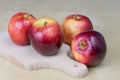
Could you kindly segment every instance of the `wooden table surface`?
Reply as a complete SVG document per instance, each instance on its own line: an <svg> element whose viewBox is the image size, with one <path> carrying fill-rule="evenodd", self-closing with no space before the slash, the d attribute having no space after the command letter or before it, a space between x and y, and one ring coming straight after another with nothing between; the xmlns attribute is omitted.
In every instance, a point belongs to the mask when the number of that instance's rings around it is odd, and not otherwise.
<svg viewBox="0 0 120 80"><path fill-rule="evenodd" d="M120 0L0 0L0 32L7 30L9 21L12 16L13 15L18 12L27 12L32 14L36 17L38 18L43 17L51 17L55 19L61 24L64 19L66 16L71 14L76 13L82 14L88 16L91 20L94 26L94 29L102 33L104 36L106 40L107 44L107 54L102 64L98 66L93 68L89 68L89 72L87 76L81 79L72 77L60 71L48 69L41 70L29 71L25 70L20 67L1 57L0 58L0 80L114 80L119 80L120 78L120 68L119 70L120 62L120 50L119 52L120 45L119 43L120 39L120 35L119 37L120 31L120 4L119 6Z"/></svg>

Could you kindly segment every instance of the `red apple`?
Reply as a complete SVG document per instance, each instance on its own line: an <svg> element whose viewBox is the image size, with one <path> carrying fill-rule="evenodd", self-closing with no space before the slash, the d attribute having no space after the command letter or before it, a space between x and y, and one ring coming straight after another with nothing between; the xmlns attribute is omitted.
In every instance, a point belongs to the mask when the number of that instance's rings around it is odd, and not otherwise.
<svg viewBox="0 0 120 80"><path fill-rule="evenodd" d="M72 39L78 34L85 31L89 30L93 30L93 27L91 22L89 18L86 16L78 14L74 14L67 16L64 21L61 28L62 28L63 38L64 36L64 42L69 45L71 45Z"/></svg>
<svg viewBox="0 0 120 80"><path fill-rule="evenodd" d="M85 31L87 32L83 32L74 37L73 41L72 39L72 44L71 46L72 50L72 54L75 60L79 62L83 63L88 66L96 66L100 64L103 60L105 57L107 49L106 43L104 38L102 34L96 31Z"/></svg>
<svg viewBox="0 0 120 80"><path fill-rule="evenodd" d="M21 12L18 13L12 16L11 20L10 21L8 26L8 30L10 37L15 44L20 45L25 45L30 44L29 37L29 29L30 27L33 23L34 21L35 23L36 19L32 14Z"/></svg>
<svg viewBox="0 0 120 80"><path fill-rule="evenodd" d="M35 23L33 23L32 27L30 29L30 40L33 47L38 53L45 56L49 56L57 54L63 42L62 34L59 23L55 20L51 18L45 17L47 18L42 18L38 19Z"/></svg>

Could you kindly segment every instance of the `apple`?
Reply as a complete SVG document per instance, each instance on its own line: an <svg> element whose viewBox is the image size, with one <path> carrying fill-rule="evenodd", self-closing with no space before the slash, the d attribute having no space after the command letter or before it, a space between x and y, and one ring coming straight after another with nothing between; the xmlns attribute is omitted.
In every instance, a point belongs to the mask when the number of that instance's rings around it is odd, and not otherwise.
<svg viewBox="0 0 120 80"><path fill-rule="evenodd" d="M29 33L31 43L34 49L40 54L44 56L51 56L57 54L63 42L62 31L61 33L60 25L57 21L51 18L47 17L42 17L44 18L41 18L34 22L30 29Z"/></svg>
<svg viewBox="0 0 120 80"><path fill-rule="evenodd" d="M23 12L18 12L20 13L16 13L16 14L12 16L11 20L9 21L8 30L9 35L11 39L15 44L20 45L26 45L30 44L29 37L29 29L30 27L33 23L34 22L36 21L36 18L31 14Z"/></svg>
<svg viewBox="0 0 120 80"><path fill-rule="evenodd" d="M63 22L62 25L62 27L61 27L64 39L64 42L70 46L71 46L72 39L78 34L85 31L89 30L93 30L93 26L91 21L87 16L78 14L72 14L68 16L67 16Z"/></svg>
<svg viewBox="0 0 120 80"><path fill-rule="evenodd" d="M103 60L105 57L107 50L107 48L105 40L103 36L100 32L91 30L89 31L87 31L80 33L76 36L74 38L72 41L71 47L72 51L72 54L75 60L88 66L96 66L100 64Z"/></svg>

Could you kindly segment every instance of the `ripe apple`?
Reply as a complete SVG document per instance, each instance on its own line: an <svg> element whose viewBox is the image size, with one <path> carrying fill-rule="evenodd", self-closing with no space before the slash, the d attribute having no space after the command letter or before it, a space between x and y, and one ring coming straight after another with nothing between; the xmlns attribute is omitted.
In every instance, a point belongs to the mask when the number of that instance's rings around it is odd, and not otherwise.
<svg viewBox="0 0 120 80"><path fill-rule="evenodd" d="M36 51L42 55L47 56L49 56L57 54L63 42L62 34L59 23L55 20L51 18L45 17L38 19L37 21L33 23L32 28L31 26L29 34L30 36L30 40L33 47Z"/></svg>
<svg viewBox="0 0 120 80"><path fill-rule="evenodd" d="M88 31L80 33L76 36L74 38L72 41L71 47L72 49L72 53L75 60L79 62L83 63L88 66L96 66L100 64L103 60L104 59L106 54L107 48L105 40L103 36L100 32L96 31L95 31L91 30L93 31Z"/></svg>
<svg viewBox="0 0 120 80"><path fill-rule="evenodd" d="M8 32L10 36L10 37L15 44L20 45L25 45L30 44L29 37L29 29L31 25L31 23L32 25L34 21L35 23L36 19L32 14L21 12L18 13L12 16L11 20L9 22L8 28Z"/></svg>
<svg viewBox="0 0 120 80"><path fill-rule="evenodd" d="M88 17L83 15L77 14L73 14L68 16L67 16L62 24L62 27L61 27L64 39L64 42L69 45L71 46L72 39L78 34L85 31L89 30L93 30L93 27L92 23Z"/></svg>

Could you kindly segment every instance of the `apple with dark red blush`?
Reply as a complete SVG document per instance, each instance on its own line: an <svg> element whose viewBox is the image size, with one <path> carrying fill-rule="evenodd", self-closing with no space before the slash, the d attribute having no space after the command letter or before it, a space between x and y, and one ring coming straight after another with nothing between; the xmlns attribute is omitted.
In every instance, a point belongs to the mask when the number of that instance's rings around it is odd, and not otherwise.
<svg viewBox="0 0 120 80"><path fill-rule="evenodd" d="M75 60L88 66L96 66L100 64L104 59L106 55L107 49L106 41L105 41L104 37L100 32L91 30L89 31L83 32L74 37L74 40L73 38L71 46L72 52L72 54Z"/></svg>
<svg viewBox="0 0 120 80"><path fill-rule="evenodd" d="M93 30L93 26L91 21L87 16L79 14L72 14L68 16L67 16L63 22L62 25L62 27L61 27L64 39L64 42L70 46L71 46L72 39L78 34L85 31L89 30Z"/></svg>
<svg viewBox="0 0 120 80"><path fill-rule="evenodd" d="M63 41L62 33L60 28L60 24L55 20L51 18L45 17L39 19L35 22L34 22L30 29L29 33L31 43L34 49L40 54L44 56L51 56L57 54L62 45Z"/></svg>
<svg viewBox="0 0 120 80"><path fill-rule="evenodd" d="M18 45L23 45L21 46L26 45L30 44L29 35L29 29L32 24L36 21L36 19L32 14L23 12L18 12L20 13L16 13L16 14L12 16L11 20L9 21L8 30L9 35L11 39L14 43Z"/></svg>

